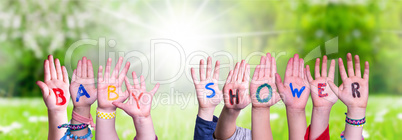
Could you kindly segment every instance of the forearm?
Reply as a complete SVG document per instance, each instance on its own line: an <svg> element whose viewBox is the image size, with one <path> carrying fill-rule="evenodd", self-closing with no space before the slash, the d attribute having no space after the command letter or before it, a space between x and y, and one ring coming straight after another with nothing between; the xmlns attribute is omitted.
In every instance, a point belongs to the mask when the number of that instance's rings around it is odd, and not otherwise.
<svg viewBox="0 0 402 140"><path fill-rule="evenodd" d="M199 107L198 114L199 117L207 121L212 121L213 119L213 115L215 108L203 108Z"/></svg>
<svg viewBox="0 0 402 140"><path fill-rule="evenodd" d="M332 106L330 107L313 107L312 115L311 119L310 132L310 139L313 140L317 139L326 129L328 125L329 121L329 117Z"/></svg>
<svg viewBox="0 0 402 140"><path fill-rule="evenodd" d="M289 140L296 140L301 139L304 137L307 127L306 120L305 109L299 110L301 109L292 109L288 108L286 109L287 115L288 124L289 134Z"/></svg>
<svg viewBox="0 0 402 140"><path fill-rule="evenodd" d="M63 137L65 132L66 132L66 128L64 128L58 129L57 126L60 125L67 123L68 123L67 116L67 111L52 111L48 110L49 128L48 139L52 140L57 139L59 139Z"/></svg>
<svg viewBox="0 0 402 140"><path fill-rule="evenodd" d="M358 140L362 139L362 136L363 126L359 127L350 125L346 123L345 126L345 138L348 139L354 139ZM365 117L365 113L366 109L364 108L358 108L348 107L347 116L348 117L352 119L361 119Z"/></svg>
<svg viewBox="0 0 402 140"><path fill-rule="evenodd" d="M90 118L91 114L90 113L91 108L90 106L88 107L75 107L73 108L73 112L75 112L84 117L89 118ZM88 129L81 129L83 130L75 131L71 131L72 134L76 136L83 136L87 134L88 133ZM83 122L80 122L76 120L75 121L73 117L71 120L71 124L80 124Z"/></svg>
<svg viewBox="0 0 402 140"><path fill-rule="evenodd" d="M240 110L229 109L225 107L224 107L219 118L216 129L214 134L217 139L227 139L229 138L235 133L236 129L236 120L240 112Z"/></svg>
<svg viewBox="0 0 402 140"><path fill-rule="evenodd" d="M270 108L254 108L253 106L252 111L252 139L259 139L257 140L264 139L271 140L273 139L270 124Z"/></svg>
<svg viewBox="0 0 402 140"><path fill-rule="evenodd" d="M115 120L117 116L115 118L109 119L105 119L99 118L97 115L96 122L96 133L95 138L98 140L115 140L119 139L115 128ZM98 111L103 112L111 113L113 111L106 111L98 108Z"/></svg>
<svg viewBox="0 0 402 140"><path fill-rule="evenodd" d="M136 130L136 136L137 140L152 140L156 139L156 136L152 120L151 116L147 116L149 117L134 117L133 119Z"/></svg>

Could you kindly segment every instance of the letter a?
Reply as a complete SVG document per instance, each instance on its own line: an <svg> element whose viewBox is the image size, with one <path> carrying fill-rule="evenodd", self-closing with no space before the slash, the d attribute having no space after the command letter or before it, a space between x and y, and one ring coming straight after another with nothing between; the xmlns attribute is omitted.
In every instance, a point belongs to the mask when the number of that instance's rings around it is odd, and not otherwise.
<svg viewBox="0 0 402 140"><path fill-rule="evenodd" d="M87 92L82 84L81 83L77 93L76 102L79 102L80 97L85 95L87 98L90 98L90 96Z"/></svg>

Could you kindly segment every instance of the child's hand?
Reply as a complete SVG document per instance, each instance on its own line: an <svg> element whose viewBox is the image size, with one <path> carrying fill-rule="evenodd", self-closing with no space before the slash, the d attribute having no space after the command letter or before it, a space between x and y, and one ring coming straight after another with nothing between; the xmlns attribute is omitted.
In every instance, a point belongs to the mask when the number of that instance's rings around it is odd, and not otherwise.
<svg viewBox="0 0 402 140"><path fill-rule="evenodd" d="M157 83L153 89L149 92L146 91L146 87L144 78L142 75L140 78L141 84L139 84L136 73L132 71L132 76L134 79L134 86L130 85L130 81L129 83L127 76L125 79L125 82L127 89L129 92L129 100L125 103L117 102L113 102L113 105L123 110L129 115L134 118L137 117L145 117L143 118L150 116L150 112L152 104L152 98L158 89L159 87L159 83Z"/></svg>
<svg viewBox="0 0 402 140"><path fill-rule="evenodd" d="M348 76L347 74L344 67L343 62L341 58L339 58L339 66L341 77L343 82L340 86L339 89L333 82L329 82L331 89L337 94L339 98L348 108L349 109L361 109L365 110L366 109L369 93L368 94L369 88L368 90L369 70L369 63L365 61L365 66L363 78L362 77L360 67L360 62L359 57L357 54L355 57L355 71L353 70L353 66L352 55L348 52L347 56Z"/></svg>
<svg viewBox="0 0 402 140"><path fill-rule="evenodd" d="M250 104L250 97L248 93L249 85L250 71L249 66L243 59L240 65L239 61L236 65L234 72L231 70L225 84L223 89L224 93L224 97L225 107L229 109L240 110L244 108L249 104Z"/></svg>
<svg viewBox="0 0 402 140"><path fill-rule="evenodd" d="M47 60L45 60L44 65L44 82L40 81L36 82L39 87L41 88L43 96L43 98L47 107L49 111L66 111L68 103L70 98L69 85L69 80L67 71L65 67L60 65L60 63L59 59L55 59L55 63L54 64L53 56L49 55ZM56 62L56 67L55 65Z"/></svg>
<svg viewBox="0 0 402 140"><path fill-rule="evenodd" d="M98 75L98 109L108 112L113 112L116 110L116 106L113 105L112 102L123 102L127 99L128 95L128 91L122 92L121 86L122 86L124 79L125 78L130 65L128 61L122 71L121 71L119 75L120 68L123 62L123 58L121 57L120 57L117 64L113 71L111 76L110 77L111 58L108 59L105 72L105 77L102 76L103 69L101 65L99 68Z"/></svg>
<svg viewBox="0 0 402 140"><path fill-rule="evenodd" d="M299 58L298 54L294 54L294 58L290 58L287 65L284 81L284 83L283 84L279 74L276 74L276 83L280 93L283 101L285 104L287 108L296 109L300 109L304 110L307 102L308 100L310 89L309 84L305 75L306 75L306 71L304 69L304 60Z"/></svg>
<svg viewBox="0 0 402 140"><path fill-rule="evenodd" d="M310 67L307 65L306 67L307 77L309 81L311 89L311 94L313 102L314 107L327 107L331 108L333 104L335 104L338 99L338 98L334 93L329 86L328 82L330 81L334 81L335 65L335 60L332 60L331 63L329 71L329 75L327 77L327 56L324 56L323 58L321 76L320 73L320 60L318 57L315 64L315 81L312 77L310 71Z"/></svg>
<svg viewBox="0 0 402 140"><path fill-rule="evenodd" d="M77 69L75 69L73 75L70 87L71 95L73 101L74 107L89 107L96 101L97 97L97 90L95 87L94 75L93 70L92 62L85 57L83 57L82 60L79 60L77 65Z"/></svg>
<svg viewBox="0 0 402 140"><path fill-rule="evenodd" d="M253 107L269 107L273 105L279 101L281 99L277 91L275 80L276 66L276 62L274 57L271 57L271 53L267 53L267 56L262 56L260 61L260 65L257 66L254 72L253 78L250 87L252 102ZM260 91L257 90L260 89Z"/></svg>
<svg viewBox="0 0 402 140"><path fill-rule="evenodd" d="M196 75L196 70L193 68L191 68L191 72L194 84L196 89L197 97L200 109L207 109L214 110L217 105L221 102L222 98L222 92L219 88L218 86L219 74L219 61L216 61L214 72L212 74L212 61L211 57L208 57L207 61L207 65L206 74L205 76L205 72L204 59L200 60L199 72L200 74L200 79L199 81Z"/></svg>

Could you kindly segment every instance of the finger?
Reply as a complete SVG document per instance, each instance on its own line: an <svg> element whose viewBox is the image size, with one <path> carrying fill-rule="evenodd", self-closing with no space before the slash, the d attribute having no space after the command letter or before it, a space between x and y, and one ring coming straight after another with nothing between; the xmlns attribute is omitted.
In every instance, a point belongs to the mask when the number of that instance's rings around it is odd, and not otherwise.
<svg viewBox="0 0 402 140"><path fill-rule="evenodd" d="M202 59L201 58L199 67L200 71L199 70L200 74L200 78L202 82L203 81L206 79L205 71L204 60Z"/></svg>
<svg viewBox="0 0 402 140"><path fill-rule="evenodd" d="M87 70L89 71L87 71L89 79L90 78L94 78L93 64L92 64L91 60L86 61L88 62L88 69Z"/></svg>
<svg viewBox="0 0 402 140"><path fill-rule="evenodd" d="M365 67L364 74L363 78L367 80L369 79L369 63L367 60L365 63Z"/></svg>
<svg viewBox="0 0 402 140"><path fill-rule="evenodd" d="M319 68L320 63L320 59L318 58L316 59L315 68L315 73L314 74L316 79L320 77L321 77L320 74L320 66Z"/></svg>
<svg viewBox="0 0 402 140"><path fill-rule="evenodd" d="M146 87L144 78L141 74L140 79L141 90L142 89L144 89L145 91Z"/></svg>
<svg viewBox="0 0 402 140"><path fill-rule="evenodd" d="M246 66L245 60L242 60L241 62L241 66L238 77L237 81L240 82L244 81L243 80L243 79L245 72L245 66L246 68L245 64Z"/></svg>
<svg viewBox="0 0 402 140"><path fill-rule="evenodd" d="M76 80L77 76L76 75L77 71L76 68L73 72L72 79L72 81L76 81L77 79Z"/></svg>
<svg viewBox="0 0 402 140"><path fill-rule="evenodd" d="M245 72L243 78L243 82L249 82L250 76L250 68L249 64L246 64L245 68Z"/></svg>
<svg viewBox="0 0 402 140"><path fill-rule="evenodd" d="M126 77L128 71L130 66L130 62L126 62L126 64L122 71L119 75L119 82L121 83L124 79L124 77Z"/></svg>
<svg viewBox="0 0 402 140"><path fill-rule="evenodd" d="M63 78L63 74L62 69L60 64L60 60L59 59L55 59L56 67L57 79L62 80Z"/></svg>
<svg viewBox="0 0 402 140"><path fill-rule="evenodd" d="M260 65L257 65L254 72L252 79L252 81L257 81L257 80L259 76Z"/></svg>
<svg viewBox="0 0 402 140"><path fill-rule="evenodd" d="M198 80L195 73L195 69L193 68L191 68L191 75L194 83L198 83ZM135 73L134 71L133 74ZM134 76L133 77L134 79Z"/></svg>
<svg viewBox="0 0 402 140"><path fill-rule="evenodd" d="M343 81L347 78L349 77L347 76L343 62L343 61L340 57L338 61L340 73L341 78Z"/></svg>
<svg viewBox="0 0 402 140"><path fill-rule="evenodd" d="M347 56L347 62L348 76L350 77L355 76L354 73L353 66L353 62L351 53L348 53Z"/></svg>
<svg viewBox="0 0 402 140"><path fill-rule="evenodd" d="M62 71L63 75L62 73L63 77L63 81L67 84L69 84L69 76L67 70L65 66L62 66Z"/></svg>
<svg viewBox="0 0 402 140"><path fill-rule="evenodd" d="M271 75L273 83L275 80L275 73L277 72L276 61L274 57L272 57L271 60Z"/></svg>
<svg viewBox="0 0 402 140"><path fill-rule="evenodd" d="M220 62L218 61L216 61L214 72L213 79L217 80L218 81L219 80L219 76Z"/></svg>
<svg viewBox="0 0 402 140"><path fill-rule="evenodd" d="M77 72L77 77L80 78L82 77L82 60L79 60L77 66L77 70L76 68Z"/></svg>
<svg viewBox="0 0 402 140"><path fill-rule="evenodd" d="M104 80L102 73L103 75L103 67L101 66L99 66L98 72L98 76L97 80L98 78L98 83L102 83Z"/></svg>
<svg viewBox="0 0 402 140"><path fill-rule="evenodd" d="M152 95L153 97L159 88L160 84L158 82L150 92Z"/></svg>
<svg viewBox="0 0 402 140"><path fill-rule="evenodd" d="M206 79L209 79L211 74L212 66L212 59L213 58L209 57L207 59L207 66Z"/></svg>
<svg viewBox="0 0 402 140"><path fill-rule="evenodd" d="M283 93L285 90L284 86L282 82L282 80L279 74L277 73L275 74L276 80L276 86L278 87L279 93Z"/></svg>
<svg viewBox="0 0 402 140"><path fill-rule="evenodd" d="M88 78L87 70L88 72L87 65L87 58L84 56L82 59L82 77L86 78L87 76Z"/></svg>
<svg viewBox="0 0 402 140"><path fill-rule="evenodd" d="M339 88L335 85L333 81L328 81L328 83L332 91L337 95L339 95Z"/></svg>
<svg viewBox="0 0 402 140"><path fill-rule="evenodd" d="M55 70L54 60L52 55L49 55L48 58L49 62L49 66L51 75L51 79L57 79L56 68Z"/></svg>
<svg viewBox="0 0 402 140"><path fill-rule="evenodd" d="M308 81L311 83L314 79L313 79L311 74L309 65L307 65L306 68L307 69L306 72Z"/></svg>
<svg viewBox="0 0 402 140"><path fill-rule="evenodd" d="M36 83L40 88L42 92L42 94L44 98L48 98L47 97L49 94L49 89L47 85L43 82L41 81L37 81Z"/></svg>
<svg viewBox="0 0 402 140"><path fill-rule="evenodd" d="M226 84L231 82L231 81L233 74L233 70L231 70L228 75L226 82Z"/></svg>
<svg viewBox="0 0 402 140"><path fill-rule="evenodd" d="M290 58L288 61L287 67L286 68L285 77L288 77L293 75L293 58Z"/></svg>
<svg viewBox="0 0 402 140"><path fill-rule="evenodd" d="M360 60L358 55L355 55L355 76L360 77L361 77L360 61Z"/></svg>
<svg viewBox="0 0 402 140"><path fill-rule="evenodd" d="M258 73L259 75L258 76L260 80L262 77L264 77L265 73L266 64L265 66L266 61L266 57L264 56L262 56L260 60L260 68Z"/></svg>
<svg viewBox="0 0 402 140"><path fill-rule="evenodd" d="M321 74L323 77L327 77L327 57L328 56L324 55L322 64L321 73Z"/></svg>
<svg viewBox="0 0 402 140"><path fill-rule="evenodd" d="M303 71L305 71L304 64L304 60L303 59L299 59L299 78L300 76L303 80L305 78L305 74L307 74Z"/></svg>
<svg viewBox="0 0 402 140"><path fill-rule="evenodd" d="M297 77L301 76L300 75L299 76L300 70L299 67L300 69L299 62L299 55L297 54L294 55L293 68L293 76Z"/></svg>
<svg viewBox="0 0 402 140"><path fill-rule="evenodd" d="M329 80L334 81L335 67L335 60L333 59L332 58L329 71L328 75L329 74L328 76Z"/></svg>
<svg viewBox="0 0 402 140"><path fill-rule="evenodd" d="M124 79L126 87L129 92L130 94L130 92L133 88L130 83L128 78L126 76Z"/></svg>
<svg viewBox="0 0 402 140"><path fill-rule="evenodd" d="M265 64L266 68L265 69L264 76L268 77L272 76L270 75L271 71L271 54L269 53L267 53L266 59L264 60L266 60Z"/></svg>
<svg viewBox="0 0 402 140"><path fill-rule="evenodd" d="M46 59L44 62L44 81L52 80L51 79L51 74L49 64L49 60Z"/></svg>
<svg viewBox="0 0 402 140"><path fill-rule="evenodd" d="M237 79L237 77L239 72L240 64L238 61L235 66L235 67L231 81L231 82L235 82Z"/></svg>
<svg viewBox="0 0 402 140"><path fill-rule="evenodd" d="M110 77L111 62L112 60L113 59L109 58L106 65L105 72L105 77L104 78L108 81Z"/></svg>
<svg viewBox="0 0 402 140"><path fill-rule="evenodd" d="M113 79L117 79L118 78L120 69L123 62L123 57L119 57L119 59L114 69L113 70L111 79L112 78Z"/></svg>
<svg viewBox="0 0 402 140"><path fill-rule="evenodd" d="M134 88L136 89L140 89L140 85L136 74L133 70L132 75L134 83Z"/></svg>

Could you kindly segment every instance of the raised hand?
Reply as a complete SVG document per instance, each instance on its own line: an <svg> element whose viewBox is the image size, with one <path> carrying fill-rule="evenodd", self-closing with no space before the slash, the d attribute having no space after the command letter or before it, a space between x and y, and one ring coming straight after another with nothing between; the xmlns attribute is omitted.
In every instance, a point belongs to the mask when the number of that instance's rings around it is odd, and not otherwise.
<svg viewBox="0 0 402 140"><path fill-rule="evenodd" d="M349 52L347 55L347 60L348 74L346 73L343 62L341 58L339 58L339 66L341 78L343 82L338 88L333 82L329 82L331 89L335 91L341 101L347 106L353 108L358 108L365 109L367 105L369 90L368 91L369 69L369 64L366 60L365 65L365 66L363 78L362 78L360 66L360 60L358 55L355 56L355 71L353 68L353 63L352 56Z"/></svg>
<svg viewBox="0 0 402 140"><path fill-rule="evenodd" d="M227 79L223 89L224 93L224 97L225 107L229 109L240 110L244 108L250 104L250 97L248 93L249 89L249 85L250 71L249 65L243 60L242 59L241 63L236 63L235 69L230 71Z"/></svg>
<svg viewBox="0 0 402 140"><path fill-rule="evenodd" d="M207 61L207 65L206 72L205 71L205 66L203 58L202 60L201 58L200 63L199 70L200 80L198 80L195 68L191 68L191 71L192 77L196 90L197 97L199 105L199 109L198 116L206 120L212 121L213 113L214 111L216 106L221 102L222 98L222 92L219 88L218 86L219 74L219 65L220 65L219 61L216 61L215 66L213 73L212 72L212 58L208 57Z"/></svg>
<svg viewBox="0 0 402 140"><path fill-rule="evenodd" d="M299 60L299 54L295 54L294 57L289 59L286 70L284 81L284 83L283 84L279 74L276 74L276 83L280 93L283 101L285 104L287 108L296 109L300 109L304 110L308 100L310 90L309 83L307 80L306 75L305 77L306 73L304 66L304 60L300 58Z"/></svg>
<svg viewBox="0 0 402 140"><path fill-rule="evenodd" d="M121 88L121 87L125 78L130 65L128 61L122 71L119 73L121 66L123 62L123 58L121 57L120 57L113 71L111 77L110 74L111 63L112 59L110 58L109 58L106 65L105 75L103 78L102 74L103 70L102 66L99 67L98 76L98 109L108 112L112 112L116 110L116 106L113 105L112 102L123 102L127 99L128 95L129 95L127 89L124 93Z"/></svg>
<svg viewBox="0 0 402 140"><path fill-rule="evenodd" d="M73 102L75 108L84 107L89 107L96 101L97 97L97 90L95 86L95 84L93 68L91 60L90 60L83 56L82 60L79 60L77 65L77 69L74 70L70 87L71 95Z"/></svg>
<svg viewBox="0 0 402 140"><path fill-rule="evenodd" d="M250 85L250 90L252 102L252 106L255 107L269 107L280 101L281 98L278 93L277 90L275 82L276 64L275 58L271 56L270 52L269 54L268 52L266 56L262 56L260 61L260 65L257 65Z"/></svg>
<svg viewBox="0 0 402 140"><path fill-rule="evenodd" d="M125 82L127 89L129 92L129 99L126 103L116 102L118 101L113 102L113 105L123 110L129 115L134 118L137 117L146 117L150 116L150 112L152 104L152 98L158 89L159 87L159 83L155 85L155 87L149 92L146 91L146 87L144 77L141 75L140 79L141 83L139 84L136 73L132 71L132 76L134 79L134 86L130 85L130 82L129 82L127 77L125 78Z"/></svg>
<svg viewBox="0 0 402 140"><path fill-rule="evenodd" d="M47 60L45 60L44 65L44 82L40 81L36 82L39 87L41 88L43 96L44 101L48 109L49 110L62 111L66 111L67 107L70 97L69 84L69 80L67 71L65 67L60 65L60 63L59 59L55 59L55 63L52 55L49 55Z"/></svg>
<svg viewBox="0 0 402 140"><path fill-rule="evenodd" d="M307 77L310 84L311 90L311 94L313 102L314 107L332 107L333 103L334 105L338 99L338 98L334 93L329 86L329 81L333 82L334 80L335 66L335 60L332 60L330 65L329 74L328 76L327 73L327 56L324 56L323 59L321 73L320 75L320 59L318 58L316 59L315 68L315 81L312 77L310 72L310 68L308 65L306 66L307 72Z"/></svg>

